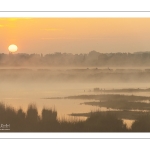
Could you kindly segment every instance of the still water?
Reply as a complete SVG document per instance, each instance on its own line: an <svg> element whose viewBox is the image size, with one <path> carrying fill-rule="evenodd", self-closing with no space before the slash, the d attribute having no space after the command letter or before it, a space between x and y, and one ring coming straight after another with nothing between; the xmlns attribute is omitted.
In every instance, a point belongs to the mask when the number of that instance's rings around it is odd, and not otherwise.
<svg viewBox="0 0 150 150"><path fill-rule="evenodd" d="M108 111L113 109L108 109L104 107L101 107L89 105L85 105L82 103L87 102L92 100L72 99L64 99L63 97L69 96L89 94L101 94L93 92L93 88L97 87L100 88L108 89L115 88L149 88L149 87L148 83L144 83L140 84L136 83L131 84L129 83L120 83L116 84L104 83L55 83L47 82L49 83L35 82L26 82L18 81L20 82L15 82L11 81L13 82L1 82L0 91L0 101L5 103L5 104L13 107L17 109L21 107L25 112L27 109L29 104L36 104L36 106L38 110L39 115L41 114L41 110L45 107L46 108L51 108L56 110L58 119L77 120L84 120L87 118L85 117L74 117L69 115L69 114L76 113L85 113L98 110L101 111ZM143 92L139 93L135 92L136 93L121 93L124 94L135 95L150 96L150 93ZM134 120L128 120L124 119L123 121L127 124L127 125L129 129ZM54 97L62 97L62 99L56 98L51 98ZM150 101L144 101L148 103Z"/></svg>

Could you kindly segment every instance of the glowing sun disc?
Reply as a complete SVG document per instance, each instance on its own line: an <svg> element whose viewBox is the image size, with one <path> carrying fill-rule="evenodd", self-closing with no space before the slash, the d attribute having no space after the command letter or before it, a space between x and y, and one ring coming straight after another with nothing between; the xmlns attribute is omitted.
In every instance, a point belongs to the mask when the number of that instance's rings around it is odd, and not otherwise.
<svg viewBox="0 0 150 150"><path fill-rule="evenodd" d="M16 52L18 49L19 48L15 45L13 44L9 46L8 49L10 52Z"/></svg>

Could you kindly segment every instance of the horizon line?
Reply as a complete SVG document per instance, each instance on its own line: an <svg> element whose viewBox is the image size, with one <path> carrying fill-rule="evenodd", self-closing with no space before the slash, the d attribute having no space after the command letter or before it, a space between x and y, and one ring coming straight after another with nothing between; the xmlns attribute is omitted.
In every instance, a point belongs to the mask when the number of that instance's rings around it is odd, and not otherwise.
<svg viewBox="0 0 150 150"><path fill-rule="evenodd" d="M0 53L1 54L44 54L42 55L50 54L54 54L58 53L65 54L74 54L72 55L77 54L89 54L91 52L95 52L103 54L109 54L114 53L112 54L121 53L132 53L130 54L137 53L150 53L150 51L142 51L128 52L101 52L94 50L92 50L86 53L77 53L65 52L61 52L57 51L52 53L27 53L21 52L23 53L19 53L13 52L15 53L11 52L5 53Z"/></svg>

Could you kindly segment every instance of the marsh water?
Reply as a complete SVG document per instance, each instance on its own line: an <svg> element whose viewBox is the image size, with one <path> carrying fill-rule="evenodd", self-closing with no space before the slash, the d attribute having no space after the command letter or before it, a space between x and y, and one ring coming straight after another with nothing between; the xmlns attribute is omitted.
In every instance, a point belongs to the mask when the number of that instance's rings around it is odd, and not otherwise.
<svg viewBox="0 0 150 150"><path fill-rule="evenodd" d="M94 106L90 105L86 105L83 103L90 101L92 99L66 99L65 97L69 96L82 95L105 94L112 94L110 93L105 93L105 91L104 91L97 93L92 90L97 87L101 89L107 90L111 89L134 88L149 88L149 83L147 82L126 82L90 82L92 81L86 82L78 82L70 80L65 80L64 83L61 79L60 81L54 80L35 80L33 75L29 80L26 78L19 78L13 74L9 74L9 78L5 77L1 78L0 83L1 81L0 92L0 101L5 103L5 104L13 107L17 109L21 107L25 112L27 109L29 104L36 104L36 106L38 110L39 115L41 114L41 110L45 107L46 108L51 108L56 110L57 112L57 118L61 120L61 119L74 120L84 120L87 118L82 116L78 117L70 116L70 114L75 113L87 113L93 111L108 111L112 110L117 111L117 109L113 109L105 107ZM127 95L150 96L150 92L127 92L123 93L118 93L120 94ZM124 123L127 123L129 129L134 120L123 119ZM145 99L146 100L141 102L149 103L149 101ZM92 101L97 101L93 99L92 100ZM132 110L135 111L139 111L137 110Z"/></svg>

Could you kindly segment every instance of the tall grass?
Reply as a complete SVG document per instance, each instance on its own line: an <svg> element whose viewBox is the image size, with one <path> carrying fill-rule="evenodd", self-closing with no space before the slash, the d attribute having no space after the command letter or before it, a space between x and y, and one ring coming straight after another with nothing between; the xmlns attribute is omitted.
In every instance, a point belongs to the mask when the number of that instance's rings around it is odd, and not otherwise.
<svg viewBox="0 0 150 150"><path fill-rule="evenodd" d="M135 132L150 132L150 115L148 112L147 114L139 116L136 121L132 124L132 131Z"/></svg>
<svg viewBox="0 0 150 150"><path fill-rule="evenodd" d="M132 130L128 130L126 126L127 125L124 125L122 120L117 118L115 114L111 112L91 112L89 117L84 121L75 119L73 120L60 119L59 121L57 118L57 111L53 109L43 108L40 117L38 114L37 108L35 104L30 104L26 112L23 111L22 108L17 109L17 110L10 106L5 106L5 104L1 102L0 103L0 125L3 124L10 124L10 130L0 130L2 132L54 132L119 132L140 131L150 131L149 129L150 123L150 116L146 116L141 118L140 117L138 123L136 120L134 124L133 123L133 128ZM143 125L144 122L144 127Z"/></svg>

